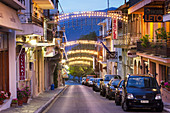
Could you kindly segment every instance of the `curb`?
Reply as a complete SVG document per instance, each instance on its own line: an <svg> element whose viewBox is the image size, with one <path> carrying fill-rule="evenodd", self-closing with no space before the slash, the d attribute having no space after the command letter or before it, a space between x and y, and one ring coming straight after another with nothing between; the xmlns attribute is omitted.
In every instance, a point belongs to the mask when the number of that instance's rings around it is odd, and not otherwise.
<svg viewBox="0 0 170 113"><path fill-rule="evenodd" d="M164 107L164 111L170 112L170 109Z"/></svg>
<svg viewBox="0 0 170 113"><path fill-rule="evenodd" d="M35 113L42 113L51 103L54 99L58 96L67 88L69 87L67 86L66 86L57 93L48 101L34 112Z"/></svg>

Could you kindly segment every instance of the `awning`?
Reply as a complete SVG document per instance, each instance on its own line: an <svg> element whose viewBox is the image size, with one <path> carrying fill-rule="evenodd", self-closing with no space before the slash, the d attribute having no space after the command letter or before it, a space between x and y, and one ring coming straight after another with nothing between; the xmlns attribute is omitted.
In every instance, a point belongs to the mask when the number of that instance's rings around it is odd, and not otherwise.
<svg viewBox="0 0 170 113"><path fill-rule="evenodd" d="M0 26L5 27L11 29L18 30L22 30L22 26L20 22L19 18L17 14L17 11L7 6L0 2Z"/></svg>
<svg viewBox="0 0 170 113"><path fill-rule="evenodd" d="M19 35L36 35L43 36L44 32L42 27L36 25L31 23L23 23L22 25L23 31L17 31L16 34Z"/></svg>
<svg viewBox="0 0 170 113"><path fill-rule="evenodd" d="M163 22L170 22L170 13L165 15L163 17Z"/></svg>
<svg viewBox="0 0 170 113"><path fill-rule="evenodd" d="M34 1L40 8L45 9L54 9L55 8L53 3L52 0L34 0Z"/></svg>

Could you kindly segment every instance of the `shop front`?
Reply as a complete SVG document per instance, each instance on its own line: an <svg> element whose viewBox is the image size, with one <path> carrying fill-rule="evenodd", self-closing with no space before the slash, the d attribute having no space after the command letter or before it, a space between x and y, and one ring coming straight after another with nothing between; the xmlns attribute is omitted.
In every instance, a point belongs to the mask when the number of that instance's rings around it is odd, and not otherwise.
<svg viewBox="0 0 170 113"><path fill-rule="evenodd" d="M17 96L16 77L16 58L15 41L16 35L15 31L18 30L22 30L22 27L20 21L18 17L17 12L15 9L11 8L11 5L6 5L2 2L0 2L0 91L6 91L11 93L10 99L6 99L2 102L4 102L0 107L0 111L6 109L10 107L10 105L12 98L16 98Z"/></svg>

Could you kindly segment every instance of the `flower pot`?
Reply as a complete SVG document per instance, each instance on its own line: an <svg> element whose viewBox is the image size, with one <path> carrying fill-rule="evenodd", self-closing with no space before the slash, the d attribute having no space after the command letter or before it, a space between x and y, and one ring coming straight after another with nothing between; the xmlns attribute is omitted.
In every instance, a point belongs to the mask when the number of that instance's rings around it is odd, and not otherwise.
<svg viewBox="0 0 170 113"><path fill-rule="evenodd" d="M23 103L27 103L28 99L28 97L23 97Z"/></svg>
<svg viewBox="0 0 170 113"><path fill-rule="evenodd" d="M17 107L19 105L16 103L11 103L11 107Z"/></svg>
<svg viewBox="0 0 170 113"><path fill-rule="evenodd" d="M21 106L23 105L23 101L22 100L18 100L18 105Z"/></svg>
<svg viewBox="0 0 170 113"><path fill-rule="evenodd" d="M170 91L170 88L165 87L166 89L166 90Z"/></svg>
<svg viewBox="0 0 170 113"><path fill-rule="evenodd" d="M165 88L165 85L162 85L162 88Z"/></svg>
<svg viewBox="0 0 170 113"><path fill-rule="evenodd" d="M0 102L0 106L1 105L4 103L2 99Z"/></svg>

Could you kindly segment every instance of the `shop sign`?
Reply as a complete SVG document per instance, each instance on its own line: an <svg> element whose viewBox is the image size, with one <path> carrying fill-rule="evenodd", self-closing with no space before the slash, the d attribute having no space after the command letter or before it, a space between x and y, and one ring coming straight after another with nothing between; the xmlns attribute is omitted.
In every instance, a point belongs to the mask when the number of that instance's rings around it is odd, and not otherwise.
<svg viewBox="0 0 170 113"><path fill-rule="evenodd" d="M144 22L163 22L163 18L164 12L163 8L149 8L145 7L144 10Z"/></svg>
<svg viewBox="0 0 170 113"><path fill-rule="evenodd" d="M112 19L112 33L113 39L117 39L117 19Z"/></svg>
<svg viewBox="0 0 170 113"><path fill-rule="evenodd" d="M117 60L118 58L118 52L114 51L114 52L107 53L109 52L106 53L106 58L109 60Z"/></svg>
<svg viewBox="0 0 170 113"><path fill-rule="evenodd" d="M19 57L19 80L25 80L25 49L23 48Z"/></svg>

